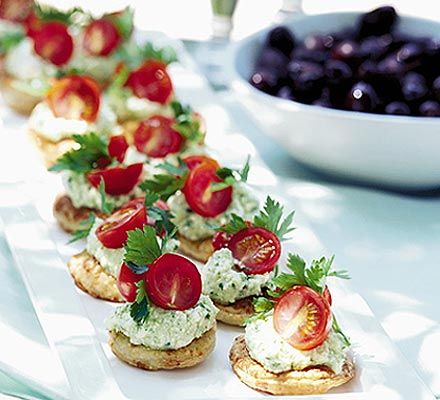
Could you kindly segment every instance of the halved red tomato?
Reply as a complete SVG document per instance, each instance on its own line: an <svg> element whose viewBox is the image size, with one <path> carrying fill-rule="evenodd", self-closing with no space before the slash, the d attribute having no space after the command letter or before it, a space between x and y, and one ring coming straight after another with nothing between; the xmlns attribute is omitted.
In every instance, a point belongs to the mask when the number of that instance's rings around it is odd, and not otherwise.
<svg viewBox="0 0 440 400"><path fill-rule="evenodd" d="M217 169L210 164L206 163L203 163L191 170L182 191L188 204L193 211L204 217L215 217L225 211L231 203L233 190L231 186L217 191L212 191L211 186L214 182L223 182L216 174Z"/></svg>
<svg viewBox="0 0 440 400"><path fill-rule="evenodd" d="M257 274L261 274L272 271L275 267L281 255L281 244L279 238L272 232L261 227L249 227L238 232L231 237L228 243L228 247L233 254L234 258L240 261L243 272L250 275Z"/></svg>
<svg viewBox="0 0 440 400"><path fill-rule="evenodd" d="M177 153L181 150L184 140L180 133L173 129L175 119L159 115L154 115L140 123L134 134L134 143L137 150L151 157L163 158L169 154Z"/></svg>
<svg viewBox="0 0 440 400"><path fill-rule="evenodd" d="M309 287L303 286L295 286L280 297L275 306L273 318L274 327L277 332L295 348L299 350L311 350L321 345L327 339L331 326L331 311L328 302L319 294Z"/></svg>
<svg viewBox="0 0 440 400"><path fill-rule="evenodd" d="M200 274L195 264L188 259L178 254L166 253L157 258L149 267L146 277L146 291L151 301L156 305L164 309L179 310L186 310L194 306L198 301L201 295L202 287L202 283Z"/></svg>
<svg viewBox="0 0 440 400"><path fill-rule="evenodd" d="M217 231L214 235L212 241L212 245L215 251L223 248L227 248L230 240L231 236L226 233L227 232Z"/></svg>
<svg viewBox="0 0 440 400"><path fill-rule="evenodd" d="M146 272L142 274L137 274L132 271L124 262L120 269L117 279L117 286L122 296L129 302L135 302L137 289L136 283L146 278Z"/></svg>
<svg viewBox="0 0 440 400"><path fill-rule="evenodd" d="M74 44L71 36L68 31L67 26L59 22L49 22L42 25L40 29L33 35L34 43L34 49L36 53L56 66L60 66L66 64L70 59L73 53Z"/></svg>
<svg viewBox="0 0 440 400"><path fill-rule="evenodd" d="M115 135L110 138L108 146L108 149L110 157L114 158L121 163L122 163L125 157L126 152L129 146L128 145L127 141L123 135Z"/></svg>
<svg viewBox="0 0 440 400"><path fill-rule="evenodd" d="M220 168L220 166L217 161L207 156L203 155L192 155L184 158L183 160L189 169L191 170L200 165L203 163L207 163L213 166L216 170Z"/></svg>
<svg viewBox="0 0 440 400"><path fill-rule="evenodd" d="M91 78L83 76L69 76L58 80L50 89L46 95L46 99L51 110L56 117L62 117L68 119L79 119L91 122L96 121L100 106L100 90L98 84Z"/></svg>
<svg viewBox="0 0 440 400"><path fill-rule="evenodd" d="M143 170L143 163L138 163L127 166L117 166L95 171L88 173L87 178L91 185L98 188L102 179L104 182L105 188L105 192L110 195L121 195L128 194L135 186L138 182Z"/></svg>
<svg viewBox="0 0 440 400"><path fill-rule="evenodd" d="M44 23L43 22L34 12L31 12L27 17L25 21L24 22L24 26L26 30L26 35L30 37L30 38L34 38L35 34L40 30Z"/></svg>
<svg viewBox="0 0 440 400"><path fill-rule="evenodd" d="M122 248L126 241L127 240L128 232L137 228L141 229L147 222L147 215L143 198L138 198L129 202L118 210L105 219L103 223L96 229L96 235L98 239L106 248L115 249Z"/></svg>
<svg viewBox="0 0 440 400"><path fill-rule="evenodd" d="M0 0L0 19L16 22L24 22L31 12L35 1L29 0Z"/></svg>
<svg viewBox="0 0 440 400"><path fill-rule="evenodd" d="M83 43L83 48L88 54L96 56L107 56L111 53L118 47L122 40L120 33L110 19L101 19L92 21L84 30Z"/></svg>
<svg viewBox="0 0 440 400"><path fill-rule="evenodd" d="M170 99L173 92L173 87L171 79L167 72L165 63L155 60L148 60L137 69L131 72L125 84L125 86L129 87L137 97L146 99L163 104L167 103Z"/></svg>

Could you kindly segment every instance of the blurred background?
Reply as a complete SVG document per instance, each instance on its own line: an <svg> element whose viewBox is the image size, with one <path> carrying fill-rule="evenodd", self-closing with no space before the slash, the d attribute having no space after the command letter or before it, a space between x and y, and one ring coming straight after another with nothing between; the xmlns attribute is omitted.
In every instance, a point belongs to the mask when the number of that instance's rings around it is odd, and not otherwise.
<svg viewBox="0 0 440 400"><path fill-rule="evenodd" d="M108 0L104 1L70 0L49 0L43 2L66 8L76 5L89 9L93 12L99 13L105 10L119 9L129 4L136 9L135 22L139 28L147 30L159 30L171 36L187 40L203 41L209 39L211 32L211 5L210 0L163 0L159 1L153 0ZM359 1L347 0L330 1L326 0L303 0L304 11L311 14L335 11L369 10L379 5L387 4L395 6L400 13L440 20L440 9L438 0L397 0L391 1L363 0ZM238 0L234 17L234 29L232 33L232 39L237 40L273 23L279 10L283 4L283 0Z"/></svg>

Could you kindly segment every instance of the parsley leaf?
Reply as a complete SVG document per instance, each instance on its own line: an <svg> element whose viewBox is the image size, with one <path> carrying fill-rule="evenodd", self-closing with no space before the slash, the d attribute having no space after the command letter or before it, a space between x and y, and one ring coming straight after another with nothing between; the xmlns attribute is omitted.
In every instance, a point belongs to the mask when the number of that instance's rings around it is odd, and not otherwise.
<svg viewBox="0 0 440 400"><path fill-rule="evenodd" d="M19 44L25 37L25 36L24 32L20 31L16 30L18 31L6 31L1 33L0 38L0 54L5 54L11 50Z"/></svg>
<svg viewBox="0 0 440 400"><path fill-rule="evenodd" d="M236 214L231 214L228 223L218 228L217 230L222 231L228 234L234 234L248 227L244 219Z"/></svg>
<svg viewBox="0 0 440 400"><path fill-rule="evenodd" d="M114 203L108 200L107 195L105 191L105 183L103 178L102 177L99 185L99 189L101 204L101 211L106 214L111 214L114 210L116 207Z"/></svg>
<svg viewBox="0 0 440 400"><path fill-rule="evenodd" d="M137 265L148 265L150 264L161 255L161 250L156 236L156 232L152 226L145 225L142 230L138 228L128 232L128 238L124 247L125 251L124 260L127 263L133 263Z"/></svg>
<svg viewBox="0 0 440 400"><path fill-rule="evenodd" d="M69 241L68 244L70 244L88 236L92 227L94 225L96 218L95 214L92 212L90 212L88 218L85 220L81 221L80 226L81 228L73 232L72 237Z"/></svg>
<svg viewBox="0 0 440 400"><path fill-rule="evenodd" d="M158 60L168 65L174 62L177 62L178 60L177 54L174 48L170 46L165 46L161 48L157 48L150 42L146 42L143 46L139 48L140 52L140 57L142 61L153 59L154 60Z"/></svg>
<svg viewBox="0 0 440 400"><path fill-rule="evenodd" d="M351 343L349 339L343 332L338 323L334 313L332 313L332 329L333 329L335 333L339 334L342 338L344 343L346 346L350 346L351 344Z"/></svg>
<svg viewBox="0 0 440 400"><path fill-rule="evenodd" d="M269 196L268 196L266 200L264 208L258 215L254 217L254 225L257 226L262 227L276 234L281 240L285 240L288 233L292 232L295 228L291 227L294 215L294 211L289 214L281 223L281 220L283 215L284 207L274 200Z"/></svg>
<svg viewBox="0 0 440 400"><path fill-rule="evenodd" d="M137 324L144 322L148 318L149 312L149 307L150 307L147 295L146 296L145 284L143 279L136 283L137 288L136 297L135 301L130 305L130 315Z"/></svg>
<svg viewBox="0 0 440 400"><path fill-rule="evenodd" d="M254 314L250 317L244 322L245 325L250 322L260 319L264 319L269 311L270 311L274 308L275 304L275 302L265 297L255 297L252 302L254 309Z"/></svg>
<svg viewBox="0 0 440 400"><path fill-rule="evenodd" d="M283 294L287 290L296 285L307 286L319 293L322 294L326 286L326 279L329 277L338 277L344 279L350 279L346 270L332 271L331 269L334 258L334 256L329 259L322 257L318 260L313 260L310 266L307 267L305 261L300 256L292 254L288 254L287 266L293 274L283 273L273 279L273 283L280 289L279 294Z"/></svg>
<svg viewBox="0 0 440 400"><path fill-rule="evenodd" d="M134 10L129 6L124 8L121 13L113 14L107 14L103 17L110 19L116 27L119 32L125 40L129 39L133 31L134 25L133 18L134 20Z"/></svg>
<svg viewBox="0 0 440 400"><path fill-rule="evenodd" d="M96 168L97 166L97 162L100 158L109 157L107 143L106 139L93 132L85 135L73 135L73 140L81 147L69 151L61 156L52 167L49 168L50 171L59 171L68 170L80 173L86 173Z"/></svg>
<svg viewBox="0 0 440 400"><path fill-rule="evenodd" d="M172 127L178 132L188 141L198 143L203 142L204 134L201 130L201 126L200 121L194 117L193 109L189 106L183 106L181 102L175 101L171 101L171 107L173 111L176 122Z"/></svg>
<svg viewBox="0 0 440 400"><path fill-rule="evenodd" d="M215 172L219 178L223 180L223 182L215 182L211 184L211 191L215 192L216 191L222 190L228 187L233 185L237 182L247 182L248 175L250 168L250 157L248 154L245 164L240 171L238 170L225 167L219 169Z"/></svg>
<svg viewBox="0 0 440 400"><path fill-rule="evenodd" d="M66 11L63 11L57 8L53 7L49 5L43 5L36 2L34 5L34 10L36 15L40 20L45 22L52 21L58 21L63 23L69 25L75 22L80 18L90 17L79 7L74 7Z"/></svg>
<svg viewBox="0 0 440 400"><path fill-rule="evenodd" d="M187 166L184 161L180 158L178 158L178 164L177 166L171 163L167 162L162 163L157 166L157 168L161 169L168 173L172 175L181 176L185 175L189 171Z"/></svg>
<svg viewBox="0 0 440 400"><path fill-rule="evenodd" d="M183 188L186 180L186 174L183 176L176 176L165 174L155 174L152 179L143 181L139 186L141 190L153 192L158 194L162 200L167 200L168 198L179 190Z"/></svg>
<svg viewBox="0 0 440 400"><path fill-rule="evenodd" d="M156 193L146 190L145 193L145 205L147 208L153 206L159 199L159 195Z"/></svg>
<svg viewBox="0 0 440 400"><path fill-rule="evenodd" d="M154 225L158 233L162 233L164 230L168 234L172 232L176 229L175 225L170 221L173 217L172 213L168 210L165 210L158 207L152 206L147 209L147 213L149 217L150 217L155 221Z"/></svg>

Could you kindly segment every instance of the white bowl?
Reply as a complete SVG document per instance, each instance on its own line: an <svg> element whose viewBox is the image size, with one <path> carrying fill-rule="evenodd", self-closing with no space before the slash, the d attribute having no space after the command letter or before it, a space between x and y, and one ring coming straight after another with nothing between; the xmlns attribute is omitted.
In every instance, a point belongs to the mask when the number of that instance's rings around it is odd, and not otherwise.
<svg viewBox="0 0 440 400"><path fill-rule="evenodd" d="M311 167L339 176L389 187L421 190L440 186L440 118L392 116L337 110L303 104L275 97L258 90L248 83L256 60L269 27L239 42L234 46L230 66L232 88L237 91L242 102L266 133L286 148L295 159ZM327 33L352 25L360 14L356 13L330 13L310 16L299 14L286 23L292 30L297 38L302 38L311 33ZM440 36L440 23L428 20L401 16L398 28L404 32L421 36Z"/></svg>

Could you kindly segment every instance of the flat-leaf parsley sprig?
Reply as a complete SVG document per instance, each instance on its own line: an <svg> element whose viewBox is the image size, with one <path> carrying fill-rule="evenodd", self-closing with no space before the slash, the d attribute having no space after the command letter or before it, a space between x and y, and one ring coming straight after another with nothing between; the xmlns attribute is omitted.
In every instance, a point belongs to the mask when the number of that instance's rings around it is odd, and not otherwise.
<svg viewBox="0 0 440 400"><path fill-rule="evenodd" d="M267 291L267 295L271 298L261 297L257 298L253 301L255 314L251 319L255 319L264 318L275 306L277 299L289 290L295 286L305 286L309 287L322 295L326 288L326 280L330 277L334 277L344 279L350 279L346 270L333 270L332 265L334 260L334 256L329 258L323 257L312 261L310 265L306 267L306 262L299 256L291 253L288 255L287 266L291 273L282 273L272 279L270 283L272 289ZM350 345L350 341L341 330L334 314L332 312L332 327L335 332L341 336L346 345Z"/></svg>
<svg viewBox="0 0 440 400"><path fill-rule="evenodd" d="M109 158L108 145L108 140L94 132L83 135L73 135L72 137L78 146L78 147L67 152L57 159L56 163L48 169L51 171L56 172L67 170L79 173L87 173L99 167L98 162L103 159Z"/></svg>
<svg viewBox="0 0 440 400"><path fill-rule="evenodd" d="M142 190L157 193L161 199L165 201L179 190L183 189L189 175L190 171L184 161L180 158L178 158L178 165L176 165L166 162L157 166L157 167L167 173L156 174L150 179L144 181L139 186ZM216 182L211 185L210 190L213 192L220 190L233 185L239 181L246 182L250 166L249 165L249 157L241 170L236 170L228 168L221 168L217 169L216 173L219 178L222 179L222 182Z"/></svg>
<svg viewBox="0 0 440 400"><path fill-rule="evenodd" d="M160 245L155 229L151 226L145 225L142 230L138 228L132 231L128 232L128 238L124 248L125 252L124 257L124 261L133 273L141 275L148 271L149 265L162 255L164 251L163 243L167 241L174 236L175 231L165 235ZM140 281L136 284L137 288L136 300L130 306L130 316L138 323L145 321L149 314L150 305L145 289L144 280L140 278Z"/></svg>
<svg viewBox="0 0 440 400"><path fill-rule="evenodd" d="M284 211L284 207L269 196L266 199L264 207L254 218L252 222L253 226L264 228L272 232L282 241L288 239L288 234L292 232L296 228L292 226L295 211L290 212L283 220ZM222 226L217 228L217 230L222 231L228 234L234 234L248 227L248 223L241 217L236 214L231 214L229 222Z"/></svg>

